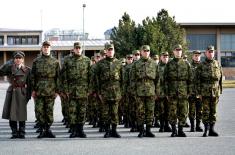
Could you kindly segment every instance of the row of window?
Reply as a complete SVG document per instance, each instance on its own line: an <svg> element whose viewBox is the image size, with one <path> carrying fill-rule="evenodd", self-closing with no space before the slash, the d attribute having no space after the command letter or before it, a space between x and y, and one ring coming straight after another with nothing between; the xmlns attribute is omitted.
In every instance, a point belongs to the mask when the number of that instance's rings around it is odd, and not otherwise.
<svg viewBox="0 0 235 155"><path fill-rule="evenodd" d="M10 45L35 45L39 44L39 36L7 36L7 44ZM4 36L0 36L0 45L4 45Z"/></svg>

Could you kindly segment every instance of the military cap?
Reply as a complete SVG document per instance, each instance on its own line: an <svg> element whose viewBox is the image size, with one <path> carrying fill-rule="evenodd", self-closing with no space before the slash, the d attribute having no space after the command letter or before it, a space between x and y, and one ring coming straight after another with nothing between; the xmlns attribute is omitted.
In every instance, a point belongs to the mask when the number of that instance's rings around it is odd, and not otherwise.
<svg viewBox="0 0 235 155"><path fill-rule="evenodd" d="M50 42L48 41L44 41L42 44L42 46L51 46Z"/></svg>
<svg viewBox="0 0 235 155"><path fill-rule="evenodd" d="M134 55L138 53L139 55L140 53L140 51L139 50L135 50L133 51L132 52L133 56Z"/></svg>
<svg viewBox="0 0 235 155"><path fill-rule="evenodd" d="M20 57L21 58L25 57L25 56L24 52L20 51L16 51L14 54L14 58Z"/></svg>
<svg viewBox="0 0 235 155"><path fill-rule="evenodd" d="M214 47L215 46L209 45L207 48L208 51L214 51L215 50Z"/></svg>
<svg viewBox="0 0 235 155"><path fill-rule="evenodd" d="M112 49L110 48L114 49L114 45L110 43L106 43L105 46L106 51L108 49Z"/></svg>
<svg viewBox="0 0 235 155"><path fill-rule="evenodd" d="M133 55L132 54L128 54L127 56L126 54L126 58L133 58Z"/></svg>
<svg viewBox="0 0 235 155"><path fill-rule="evenodd" d="M100 52L99 52L101 56L103 56L107 53L106 52L105 50L100 50Z"/></svg>
<svg viewBox="0 0 235 155"><path fill-rule="evenodd" d="M148 45L143 45L141 48L141 50L146 50L150 51L150 46Z"/></svg>
<svg viewBox="0 0 235 155"><path fill-rule="evenodd" d="M161 52L161 55L168 56L170 54L167 52Z"/></svg>
<svg viewBox="0 0 235 155"><path fill-rule="evenodd" d="M154 55L153 58L154 60L158 60L159 58L159 56L158 55Z"/></svg>
<svg viewBox="0 0 235 155"><path fill-rule="evenodd" d="M193 54L201 54L201 51L197 50L193 51Z"/></svg>
<svg viewBox="0 0 235 155"><path fill-rule="evenodd" d="M177 49L181 49L182 51L182 45L178 44L174 46L174 50Z"/></svg>
<svg viewBox="0 0 235 155"><path fill-rule="evenodd" d="M81 43L79 42L75 42L74 45L74 47L81 47Z"/></svg>

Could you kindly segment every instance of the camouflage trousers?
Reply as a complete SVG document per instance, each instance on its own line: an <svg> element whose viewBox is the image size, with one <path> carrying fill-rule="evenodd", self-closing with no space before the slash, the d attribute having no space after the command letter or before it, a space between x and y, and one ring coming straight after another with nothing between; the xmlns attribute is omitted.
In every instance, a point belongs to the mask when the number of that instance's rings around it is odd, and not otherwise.
<svg viewBox="0 0 235 155"><path fill-rule="evenodd" d="M160 99L159 97L158 103L159 117L159 119L165 120L169 120L169 104L166 98L167 97L161 97Z"/></svg>
<svg viewBox="0 0 235 155"><path fill-rule="evenodd" d="M194 119L199 120L201 121L202 117L202 104L200 99L195 97L196 96L193 96L189 97L189 119L192 120L196 120Z"/></svg>
<svg viewBox="0 0 235 155"><path fill-rule="evenodd" d="M170 97L168 101L169 105L169 123L172 125L176 125L177 121L178 118L178 125L183 126L185 125L188 113L188 102L187 98L184 98Z"/></svg>
<svg viewBox="0 0 235 155"><path fill-rule="evenodd" d="M104 123L104 103L99 100L101 99L98 99L97 102L98 115L99 119L99 123L102 124Z"/></svg>
<svg viewBox="0 0 235 155"><path fill-rule="evenodd" d="M37 117L38 122L42 125L44 124L44 125L46 124L50 126L52 125L53 121L53 112L55 97L53 96L54 97L48 96L37 96L35 99L35 114Z"/></svg>
<svg viewBox="0 0 235 155"><path fill-rule="evenodd" d="M111 124L109 123L117 125L118 123L118 112L119 100L104 100L103 107L103 113L104 123L107 124Z"/></svg>
<svg viewBox="0 0 235 155"><path fill-rule="evenodd" d="M202 120L204 124L210 123L214 123L216 122L217 106L219 101L219 97L202 97Z"/></svg>
<svg viewBox="0 0 235 155"><path fill-rule="evenodd" d="M88 106L87 115L89 119L89 121L93 121L92 120L97 118L98 116L98 112L97 97L92 95L90 97L89 95L88 102Z"/></svg>
<svg viewBox="0 0 235 155"><path fill-rule="evenodd" d="M68 110L69 106L69 100L65 98L61 97L60 96L61 102L62 114L64 118L64 119L68 120L69 118L68 116L69 112L69 108Z"/></svg>
<svg viewBox="0 0 235 155"><path fill-rule="evenodd" d="M137 122L138 126L143 125L145 121L147 126L152 126L152 124L154 113L155 97L153 96L146 96L142 97L138 96L137 98L136 96L137 116Z"/></svg>
<svg viewBox="0 0 235 155"><path fill-rule="evenodd" d="M154 114L156 120L159 120L160 118L160 108L159 110L160 106L159 103L160 105L159 101L155 101Z"/></svg>
<svg viewBox="0 0 235 155"><path fill-rule="evenodd" d="M129 118L129 119L131 123L131 125L136 125L137 123L137 111L136 113L137 106L136 101L136 97L132 95L129 95L128 104L128 108L129 112L128 110Z"/></svg>
<svg viewBox="0 0 235 155"><path fill-rule="evenodd" d="M80 124L84 124L85 122L86 115L87 101L88 103L87 98L75 98L71 97L70 99L69 108L69 117L70 123L71 125Z"/></svg>

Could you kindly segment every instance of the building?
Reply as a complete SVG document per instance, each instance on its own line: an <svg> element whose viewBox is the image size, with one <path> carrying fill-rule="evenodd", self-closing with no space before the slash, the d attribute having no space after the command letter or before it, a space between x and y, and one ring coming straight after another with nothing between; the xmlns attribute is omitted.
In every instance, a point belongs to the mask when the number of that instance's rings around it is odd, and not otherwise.
<svg viewBox="0 0 235 155"><path fill-rule="evenodd" d="M224 74L227 79L235 79L235 23L178 23L182 26L181 27L185 29L186 33L185 40L188 44L189 51L198 50L202 50L200 51L204 52L207 46L210 45L214 45L217 52L216 51L216 56L217 60L222 64Z"/></svg>

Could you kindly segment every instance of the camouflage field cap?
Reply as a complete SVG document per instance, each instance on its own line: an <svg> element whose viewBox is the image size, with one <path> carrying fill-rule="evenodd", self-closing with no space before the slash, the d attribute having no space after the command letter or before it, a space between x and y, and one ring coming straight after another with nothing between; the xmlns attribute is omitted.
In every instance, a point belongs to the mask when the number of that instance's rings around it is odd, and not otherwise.
<svg viewBox="0 0 235 155"><path fill-rule="evenodd" d="M100 50L100 52L99 52L101 56L103 56L107 53L106 52L105 50Z"/></svg>
<svg viewBox="0 0 235 155"><path fill-rule="evenodd" d="M143 45L141 48L141 50L146 50L150 51L150 46L148 45Z"/></svg>
<svg viewBox="0 0 235 155"><path fill-rule="evenodd" d="M81 43L79 42L75 42L74 45L74 47L80 47L81 49Z"/></svg>
<svg viewBox="0 0 235 155"><path fill-rule="evenodd" d="M201 54L201 51L197 50L193 51L193 54Z"/></svg>
<svg viewBox="0 0 235 155"><path fill-rule="evenodd" d="M133 58L133 55L132 54L128 54L127 56L126 54L126 58Z"/></svg>
<svg viewBox="0 0 235 155"><path fill-rule="evenodd" d="M48 41L44 41L42 44L42 46L51 46L50 42Z"/></svg>
<svg viewBox="0 0 235 155"><path fill-rule="evenodd" d="M106 51L107 50L112 48L113 49L114 49L114 45L110 43L106 43L105 46Z"/></svg>
<svg viewBox="0 0 235 155"><path fill-rule="evenodd" d="M154 60L158 60L159 58L159 56L158 55L154 55L153 58Z"/></svg>
<svg viewBox="0 0 235 155"><path fill-rule="evenodd" d="M174 50L182 50L182 45L178 44L174 46Z"/></svg>
<svg viewBox="0 0 235 155"><path fill-rule="evenodd" d="M136 50L132 51L132 53L133 55L138 54L140 54L140 51L139 50Z"/></svg>
<svg viewBox="0 0 235 155"><path fill-rule="evenodd" d="M207 48L208 51L214 51L215 50L213 45L209 45Z"/></svg>
<svg viewBox="0 0 235 155"><path fill-rule="evenodd" d="M168 52L161 52L161 55L166 56L170 55L169 54Z"/></svg>
<svg viewBox="0 0 235 155"><path fill-rule="evenodd" d="M26 56L25 55L24 52L20 51L16 51L14 54L14 58L20 58L18 57L22 58Z"/></svg>

